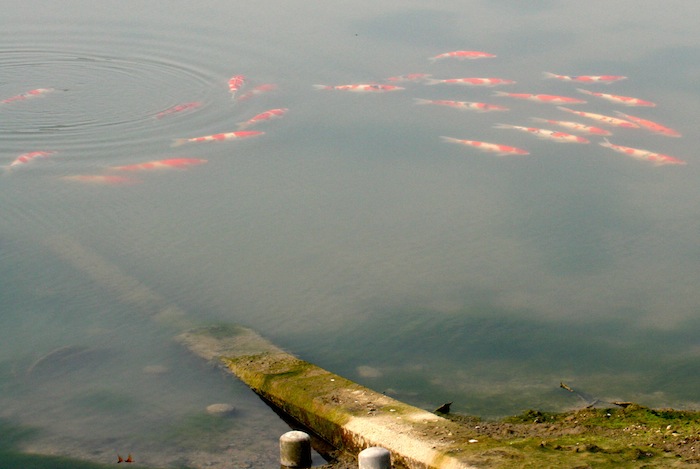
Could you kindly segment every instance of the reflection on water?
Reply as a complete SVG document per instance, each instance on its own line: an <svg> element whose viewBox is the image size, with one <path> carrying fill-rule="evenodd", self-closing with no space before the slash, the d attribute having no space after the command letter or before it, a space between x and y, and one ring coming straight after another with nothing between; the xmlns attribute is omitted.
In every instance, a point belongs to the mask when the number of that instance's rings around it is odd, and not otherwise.
<svg viewBox="0 0 700 469"><path fill-rule="evenodd" d="M264 465L275 457L276 438L287 428L240 384L219 374L172 343L172 337L189 325L222 322L249 325L300 356L426 409L451 400L456 411L493 416L533 407L556 409L579 405L558 387L561 380L602 400L637 400L649 405L696 406L698 221L694 121L700 98L691 79L699 73L692 6L630 8L631 2L610 3L571 7L552 2L529 6L519 2L442 2L439 7L411 1L399 9L360 1L350 10L296 4L294 9L178 2L148 7L132 2L108 2L92 9L75 0L61 6L14 5L1 18L0 100L45 87L56 91L31 99L16 99L0 105L0 164L5 169L23 153L54 152L49 157L27 157L0 177L0 258L3 338L0 342L0 419L33 432L17 448L112 462L116 454L133 453L143 463L162 465L224 464L224 458ZM608 128L612 144L675 156L689 164L656 166L599 145L603 137L586 134L589 144L556 143L544 132L498 128L498 124L551 128L535 118L606 125L562 111L550 103L495 95L494 90L586 99L571 109L619 117L616 110L679 130L681 139L638 129ZM440 136L526 148L530 155L500 156L474 144L446 144ZM545 79L544 71L570 76L615 74L629 78L608 84ZM653 100L657 107L626 107L575 89ZM470 60L428 59L455 50L485 51L497 57ZM232 403L237 411L226 421L206 414L207 404ZM368 84L366 94L313 87L317 85ZM281 118L238 125L272 109L288 109ZM173 141L227 133L227 141L188 142L173 148ZM494 113L454 102L485 103L510 108ZM233 100L227 81L240 74L246 79ZM473 78L516 81L495 89ZM265 132L252 139L232 139L239 130ZM469 77L468 86L427 81ZM377 84L400 86L404 90L377 92Z"/></svg>

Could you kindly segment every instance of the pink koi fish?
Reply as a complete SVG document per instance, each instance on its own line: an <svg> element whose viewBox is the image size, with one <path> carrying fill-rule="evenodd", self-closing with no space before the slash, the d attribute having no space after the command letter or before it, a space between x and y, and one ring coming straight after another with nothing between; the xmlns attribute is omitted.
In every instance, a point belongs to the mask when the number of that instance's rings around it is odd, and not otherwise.
<svg viewBox="0 0 700 469"><path fill-rule="evenodd" d="M404 90L405 88L393 85L375 84L354 84L330 86L328 85L313 85L315 89L328 90L336 90L354 92L384 92Z"/></svg>
<svg viewBox="0 0 700 469"><path fill-rule="evenodd" d="M636 128L640 127L637 124L621 119L605 115L595 113L579 111L574 110L560 106L558 106L557 109L597 121L598 122L617 127L624 128Z"/></svg>
<svg viewBox="0 0 700 469"><path fill-rule="evenodd" d="M246 121L242 122L238 124L239 129L244 129L257 124L261 122L268 121L272 119L280 118L289 110L286 108L279 108L275 109L271 109L267 111L260 113Z"/></svg>
<svg viewBox="0 0 700 469"><path fill-rule="evenodd" d="M669 165L685 165L687 162L672 156L657 153L646 150L629 147L613 144L606 139L604 140L606 141L598 143L602 146L617 152L639 160L649 162L656 166Z"/></svg>
<svg viewBox="0 0 700 469"><path fill-rule="evenodd" d="M240 139L262 135L265 132L257 131L235 131L233 132L223 133L191 138L183 138L175 139L171 146L176 147L188 143L195 143L219 141L224 141Z"/></svg>
<svg viewBox="0 0 700 469"><path fill-rule="evenodd" d="M202 102L186 102L188 103L183 103L172 107L158 113L155 116L156 119L160 119L167 116L177 113L179 113L197 108L201 106Z"/></svg>
<svg viewBox="0 0 700 469"><path fill-rule="evenodd" d="M398 76L389 77L385 81L394 83L401 82L413 82L426 80L432 76L431 74L419 73L414 73Z"/></svg>
<svg viewBox="0 0 700 469"><path fill-rule="evenodd" d="M60 178L66 181L97 185L133 185L141 182L140 180L128 177L115 175L84 174L79 175L62 176L64 177Z"/></svg>
<svg viewBox="0 0 700 469"><path fill-rule="evenodd" d="M457 51L445 52L429 58L429 60L434 61L443 59L448 58L454 58L464 60L469 59L493 58L497 56L486 52L479 51L475 51L459 50Z"/></svg>
<svg viewBox="0 0 700 469"><path fill-rule="evenodd" d="M503 85L515 84L516 82L512 80L499 78L482 78L471 77L467 78L437 79L431 79L427 80L427 85L444 84L451 84L467 86L480 86L489 87Z"/></svg>
<svg viewBox="0 0 700 469"><path fill-rule="evenodd" d="M510 97L511 98L527 100L536 102L556 104L579 104L586 103L586 101L575 98L563 96L543 94L515 93L511 93L496 91L494 96Z"/></svg>
<svg viewBox="0 0 700 469"><path fill-rule="evenodd" d="M523 155L529 155L529 152L523 149L511 146L486 142L470 140L459 139L451 137L441 136L441 139L446 142L469 146L484 152L497 154L495 155L500 156Z"/></svg>
<svg viewBox="0 0 700 469"><path fill-rule="evenodd" d="M548 72L544 72L545 78L551 78L560 80L565 81L570 81L584 83L603 83L607 84L618 81L623 80L628 78L624 76L611 75L591 76L576 76L560 75Z"/></svg>
<svg viewBox="0 0 700 469"><path fill-rule="evenodd" d="M125 171L161 170L162 169L183 169L195 165L200 165L206 163L207 159L191 158L174 158L170 159L158 160L129 165L111 167L112 170Z"/></svg>
<svg viewBox="0 0 700 469"><path fill-rule="evenodd" d="M20 101L42 96L48 93L55 91L55 88L40 88L32 90L26 92L0 101L0 104L5 104L17 101Z"/></svg>
<svg viewBox="0 0 700 469"><path fill-rule="evenodd" d="M244 94L243 94L238 97L238 101L246 100L258 95L276 90L278 86L275 84L264 84L257 86L252 89Z"/></svg>
<svg viewBox="0 0 700 469"><path fill-rule="evenodd" d="M228 84L229 91L234 99L238 90L244 85L245 81L245 75L235 75L229 79Z"/></svg>
<svg viewBox="0 0 700 469"><path fill-rule="evenodd" d="M654 107L657 105L655 103L637 98L603 93L594 92L578 88L580 89L576 90L584 94L601 98L617 104L622 104L626 106L635 107L643 106L644 107Z"/></svg>
<svg viewBox="0 0 700 469"><path fill-rule="evenodd" d="M30 162L38 158L47 158L51 156L57 152L54 151L34 151L32 152L24 153L15 158L6 168L7 172L17 167L21 166Z"/></svg>
<svg viewBox="0 0 700 469"><path fill-rule="evenodd" d="M585 144L589 143L589 140L583 137L562 132L539 128L521 126L505 124L496 124L493 128L504 129L512 129L531 134L539 138L545 139L557 142L570 143L580 143Z"/></svg>
<svg viewBox="0 0 700 469"><path fill-rule="evenodd" d="M645 129L653 133L670 137L681 137L681 134L675 130L655 122L637 117L617 111L615 111L615 114L636 124L640 127Z"/></svg>
<svg viewBox="0 0 700 469"><path fill-rule="evenodd" d="M461 110L467 110L479 112L508 111L509 108L502 106L479 102L458 101L446 100L433 100L418 98L414 98L415 104L424 105L428 104L433 105L446 106Z"/></svg>
<svg viewBox="0 0 700 469"><path fill-rule="evenodd" d="M534 120L533 121L546 123L566 128L573 131L590 135L599 135L608 136L612 133L607 130L592 126L589 126L581 123L570 121L565 121L546 119L534 117L530 119Z"/></svg>

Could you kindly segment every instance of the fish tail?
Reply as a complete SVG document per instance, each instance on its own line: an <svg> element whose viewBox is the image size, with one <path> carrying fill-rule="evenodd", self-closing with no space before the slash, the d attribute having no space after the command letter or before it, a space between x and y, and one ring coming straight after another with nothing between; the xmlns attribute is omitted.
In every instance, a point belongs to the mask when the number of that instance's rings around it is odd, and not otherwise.
<svg viewBox="0 0 700 469"><path fill-rule="evenodd" d="M572 112L574 111L570 109L563 106L557 106L556 108L563 111L568 112Z"/></svg>
<svg viewBox="0 0 700 469"><path fill-rule="evenodd" d="M414 98L414 104L422 105L426 104L430 104L432 101L428 99L420 98Z"/></svg>
<svg viewBox="0 0 700 469"><path fill-rule="evenodd" d="M171 143L171 147L178 147L183 145L187 143L188 141L188 139L184 138L176 138L178 139L174 139L172 145Z"/></svg>
<svg viewBox="0 0 700 469"><path fill-rule="evenodd" d="M326 85L315 84L312 86L316 89L323 90L329 90L333 88L332 86Z"/></svg>
<svg viewBox="0 0 700 469"><path fill-rule="evenodd" d="M558 76L559 75L549 72L544 71L543 74L544 78L549 79L553 78L557 78Z"/></svg>
<svg viewBox="0 0 700 469"><path fill-rule="evenodd" d="M539 122L547 122L547 119L536 117L532 117L530 118L532 121Z"/></svg>
<svg viewBox="0 0 700 469"><path fill-rule="evenodd" d="M493 128L500 129L513 129L515 126L508 124L497 123L493 125Z"/></svg>
<svg viewBox="0 0 700 469"><path fill-rule="evenodd" d="M577 91L581 93L589 95L593 95L593 93L591 91L580 88L576 88Z"/></svg>
<svg viewBox="0 0 700 469"><path fill-rule="evenodd" d="M425 82L426 85L432 85L441 84L443 80L431 78L427 78Z"/></svg>
<svg viewBox="0 0 700 469"><path fill-rule="evenodd" d="M454 143L459 143L460 141L459 139L451 137L444 136L440 136L440 139L445 142Z"/></svg>
<svg viewBox="0 0 700 469"><path fill-rule="evenodd" d="M491 96L508 96L509 93L508 92L500 91L494 91L494 94Z"/></svg>

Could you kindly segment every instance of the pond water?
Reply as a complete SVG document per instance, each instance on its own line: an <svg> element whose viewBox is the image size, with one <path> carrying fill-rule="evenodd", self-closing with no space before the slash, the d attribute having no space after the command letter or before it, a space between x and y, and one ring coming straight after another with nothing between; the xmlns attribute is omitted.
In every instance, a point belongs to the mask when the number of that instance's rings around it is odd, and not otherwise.
<svg viewBox="0 0 700 469"><path fill-rule="evenodd" d="M700 208L698 110L700 106L700 34L695 23L700 7L686 1L550 2L490 1L314 2L71 1L14 3L4 8L0 27L0 166L0 271L0 422L33 429L15 448L109 462L130 451L144 464L164 466L240 463L261 467L276 460L277 437L288 428L244 386L208 367L172 341L185 317L188 324L234 323L250 326L294 354L368 386L429 410L451 400L455 411L491 418L532 408L563 410L583 403L559 387L561 381L602 401L633 400L649 406L699 407ZM555 104L494 95L499 92L560 95L587 101L567 108L612 116L621 112L663 124L683 134L675 138L641 129L616 128L560 110ZM610 143L642 150L639 160L600 145L604 137L586 136L590 144L560 143L496 124L568 130L534 121L532 117L580 122L610 130ZM283 117L249 126L246 130L265 132L256 138L172 145L175 140L231 132L260 112L287 107ZM435 79L490 77L517 82L490 87L386 79L416 73ZM501 156L441 140L441 136L507 145L527 150L529 155ZM485 102L510 109L483 113L432 104L417 104L417 99ZM370 93L317 89L317 85L394 84L404 90ZM545 78L544 71L569 76L618 75L628 78L608 84ZM653 100L655 107L630 107L576 90ZM211 420L203 409L215 402L232 403L237 409L228 421ZM497 57L469 60L428 58L456 50L485 51ZM118 167L183 158L180 168L127 171ZM654 165L649 153L671 155L687 164ZM246 78L233 98L227 81L237 74ZM11 99L36 88L53 90L31 99ZM38 151L55 152L11 165L22 154Z"/></svg>

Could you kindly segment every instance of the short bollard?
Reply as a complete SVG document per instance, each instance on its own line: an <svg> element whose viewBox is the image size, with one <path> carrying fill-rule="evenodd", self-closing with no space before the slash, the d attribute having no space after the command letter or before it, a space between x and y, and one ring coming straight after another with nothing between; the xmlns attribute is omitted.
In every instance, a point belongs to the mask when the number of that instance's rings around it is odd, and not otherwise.
<svg viewBox="0 0 700 469"><path fill-rule="evenodd" d="M391 460L390 453L387 449L380 447L369 447L360 452L358 456L359 469L391 469Z"/></svg>
<svg viewBox="0 0 700 469"><path fill-rule="evenodd" d="M297 468L309 468L311 465L311 442L310 437L307 433L300 431L290 431L280 436L280 462L282 467Z"/></svg>

